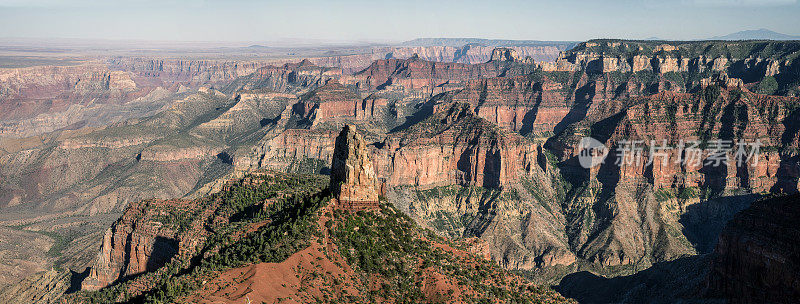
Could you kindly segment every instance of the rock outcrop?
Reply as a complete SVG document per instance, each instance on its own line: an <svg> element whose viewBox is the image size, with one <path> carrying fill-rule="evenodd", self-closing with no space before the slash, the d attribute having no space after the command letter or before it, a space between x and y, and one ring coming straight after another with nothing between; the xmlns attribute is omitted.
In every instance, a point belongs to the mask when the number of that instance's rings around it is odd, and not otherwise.
<svg viewBox="0 0 800 304"><path fill-rule="evenodd" d="M405 94L417 97L428 97L438 92L437 87L462 84L468 81L483 78L503 76L507 77L523 75L533 72L535 67L532 63L513 61L503 61L497 60L474 65L457 63L427 61L417 56L413 56L408 59L388 59L375 61L368 67L350 77L343 78L343 83L354 85L359 89L368 90L384 89L389 90L404 90Z"/></svg>
<svg viewBox="0 0 800 304"><path fill-rule="evenodd" d="M281 66L266 66L258 69L253 73L237 78L226 86L226 90L235 92L245 90L266 90L274 92L293 93L304 93L312 89L325 85L330 80L341 76L341 69L323 67L315 65L310 60L304 60L297 63L288 63Z"/></svg>
<svg viewBox="0 0 800 304"><path fill-rule="evenodd" d="M345 87L335 80L331 80L326 84L302 96L301 101L293 106L294 114L314 122L314 124L343 117L356 118L356 112L361 108L362 99L356 93ZM317 121L316 117L320 117Z"/></svg>
<svg viewBox="0 0 800 304"><path fill-rule="evenodd" d="M138 77L157 80L167 84L176 83L209 84L232 81L238 77L246 76L267 65L265 62L213 60L160 59L141 57L116 57L108 60L109 66L113 69L130 72Z"/></svg>
<svg viewBox="0 0 800 304"><path fill-rule="evenodd" d="M541 62L537 64L543 71L582 71L594 75L613 72L627 74L654 75L649 77L663 78L686 91L699 85L698 80L716 73L725 72L733 78L740 79L752 89L762 90L769 94L800 96L800 88L792 82L776 83L775 78L786 77L793 79L797 77L798 62L792 59L800 50L800 42L768 41L725 42L715 41L677 42L656 42L609 40L593 40L578 44L575 48L564 52L553 62ZM769 85L760 86L765 80Z"/></svg>
<svg viewBox="0 0 800 304"><path fill-rule="evenodd" d="M321 66L341 68L345 74L356 73L366 68L376 60L391 59L407 59L416 56L424 60L438 62L450 62L470 64L484 63L491 60L493 52L498 47L469 43L462 46L420 46L376 48L367 54L362 54L309 58L311 62ZM558 57L560 52L568 49L572 44L556 44L551 45L531 46L513 46L505 48L512 50L518 54L521 59L530 57L534 62L554 62Z"/></svg>
<svg viewBox="0 0 800 304"><path fill-rule="evenodd" d="M169 218L155 211L164 212L162 208L155 208L151 204L166 204L175 207L182 205L183 201L173 201L159 202L153 201L133 204L128 208L120 219L105 232L95 263L91 267L89 275L82 283L82 290L95 290L105 287L118 280L131 277L149 271L154 271L162 266L178 253L179 245L173 223L167 223L159 220L159 216Z"/></svg>
<svg viewBox="0 0 800 304"><path fill-rule="evenodd" d="M513 62L520 61L520 58L516 50L509 48L495 48L492 52L492 54L489 61L509 61Z"/></svg>
<svg viewBox="0 0 800 304"><path fill-rule="evenodd" d="M508 185L522 176L533 166L537 158L537 146L516 134L504 132L488 121L477 116L470 104L451 102L438 105L430 117L409 128L388 137L384 147L378 151L379 176L386 179L387 183L394 186L409 185L425 188L450 185L477 186L498 189Z"/></svg>
<svg viewBox="0 0 800 304"><path fill-rule="evenodd" d="M379 194L376 174L369 156L370 152L363 138L352 125L346 125L336 139L331 168L330 188L332 193L337 200L340 208L351 210L373 209L377 207Z"/></svg>
<svg viewBox="0 0 800 304"><path fill-rule="evenodd" d="M714 252L712 268L708 278L710 296L726 298L733 303L795 303L800 297L800 233L797 223L800 219L800 195L795 194L790 196L781 196L754 203L751 207L738 214L724 229Z"/></svg>
<svg viewBox="0 0 800 304"><path fill-rule="evenodd" d="M130 73L121 71L114 71L99 63L91 62L81 65L61 67L57 66L42 66L12 69L0 69L0 137L26 137L63 129L76 129L88 125L103 125L121 118L133 118L157 109L161 104L152 100L153 105L138 104L138 108L129 106L144 98L154 99L165 94L152 85L137 84Z"/></svg>

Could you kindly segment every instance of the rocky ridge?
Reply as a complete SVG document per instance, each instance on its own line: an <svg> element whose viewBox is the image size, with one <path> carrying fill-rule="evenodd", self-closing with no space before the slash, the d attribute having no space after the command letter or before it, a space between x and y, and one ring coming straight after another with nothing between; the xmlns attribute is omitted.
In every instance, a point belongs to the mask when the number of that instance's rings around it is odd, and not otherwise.
<svg viewBox="0 0 800 304"><path fill-rule="evenodd" d="M378 60L362 71L356 73L351 77L343 78L342 83L353 85L360 89L372 90L377 89L385 89L390 90L399 89L407 91L406 94L414 94L418 97L429 97L448 90L448 86L461 84L469 80L491 77L523 75L534 71L534 66L532 62L527 62L503 60L496 60L473 65L466 64L428 61L416 56L406 59L392 59Z"/></svg>
<svg viewBox="0 0 800 304"><path fill-rule="evenodd" d="M122 217L105 232L95 263L91 268L88 276L82 283L82 290L97 290L119 280L156 270L161 267L179 252L179 243L187 244L177 239L175 229L156 219L160 216L164 216L165 210L184 205L177 201L152 202L152 204L164 205L161 214L148 213L147 209L154 209L149 202L132 205L124 212ZM192 212L185 209L181 212ZM157 221L146 220L151 218Z"/></svg>
<svg viewBox="0 0 800 304"><path fill-rule="evenodd" d="M682 76L684 83L676 83L687 91L699 85L698 81L715 73L723 72L734 78L740 79L754 91L759 90L763 93L796 96L798 91L796 54L800 51L800 44L795 42L757 41L746 41L652 42L613 40L594 40L581 43L573 49L563 52L555 62L539 64L546 71L576 71L583 70L589 74L600 74L613 72L632 73L648 72L673 78L676 74Z"/></svg>
<svg viewBox="0 0 800 304"><path fill-rule="evenodd" d="M159 81L164 84L181 83L187 84L191 83L205 85L231 81L239 77L245 76L253 73L258 69L268 64L264 62L228 61L220 60L197 60L163 59L136 57L116 57L107 60L109 67L114 70L124 71L132 74L136 77L150 81Z"/></svg>
<svg viewBox="0 0 800 304"><path fill-rule="evenodd" d="M239 181L232 181L217 195L193 201L151 201L134 204L113 227L112 240L104 243L84 288L102 287L97 291L84 291L68 296L66 300L74 302L132 301L212 301L230 303L244 300L271 301L288 296L305 302L319 296L361 303L391 301L395 299L415 299L421 301L476 301L483 298L507 301L543 301L549 303L567 302L548 289L534 285L454 246L458 246L424 231L391 207L383 205L368 217L373 224L365 223L366 215L332 209L325 191L319 194L323 181L317 177L287 175L282 173L258 172ZM142 233L154 229L178 236L176 255L166 259L154 259L165 263L152 263L157 247L161 234ZM136 236L122 238L138 242L127 246L111 245L120 231L133 232ZM95 285L107 272L127 275L104 284ZM408 272L388 267L394 259L415 270ZM125 272L142 265L139 255L148 258L145 272ZM487 276L466 276L457 269L482 272ZM506 291L500 294L488 292L486 285ZM125 264L107 263L121 257ZM256 206L259 212L240 212ZM284 212L294 213L292 217L281 216ZM369 284L376 279L383 284ZM362 175L358 167L353 174ZM345 130L342 134L357 136ZM284 282L279 289L275 282ZM363 261L383 261L376 264ZM175 212L177 205L183 210ZM241 226L246 229L231 229Z"/></svg>
<svg viewBox="0 0 800 304"><path fill-rule="evenodd" d="M795 223L800 216L799 198L797 194L788 196L780 196L757 202L737 215L726 226L721 235L713 255L712 269L708 279L710 295L728 299L733 303L753 303L758 302L791 303L800 297L797 274L800 261L798 244L797 240L800 235Z"/></svg>
<svg viewBox="0 0 800 304"><path fill-rule="evenodd" d="M356 73L368 67L374 60L391 59L408 59L417 56L424 60L438 62L450 62L470 64L484 63L491 60L493 52L497 47L478 44L466 44L459 46L417 46L382 48L373 49L369 54L334 56L313 58L309 59L317 65L342 68L345 74ZM513 46L508 48L514 50L522 59L530 57L535 62L550 62L555 60L561 51L566 50L567 44L555 44L553 45L531 46Z"/></svg>

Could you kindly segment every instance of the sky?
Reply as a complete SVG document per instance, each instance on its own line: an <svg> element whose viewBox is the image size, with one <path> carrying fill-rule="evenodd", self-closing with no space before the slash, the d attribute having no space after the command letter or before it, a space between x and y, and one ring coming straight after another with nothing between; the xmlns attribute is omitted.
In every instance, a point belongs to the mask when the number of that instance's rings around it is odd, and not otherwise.
<svg viewBox="0 0 800 304"><path fill-rule="evenodd" d="M271 1L241 0L74 0L70 1L48 0L0 0L0 37L29 38L64 38L177 41L299 41L344 42L396 42L423 37L461 37L503 39L580 41L597 38L643 39L653 37L675 40L703 39L744 30L765 28L790 35L800 35L800 3L796 0L578 0L542 1L501 0L493 1L414 0L402 1L361 0Z"/></svg>

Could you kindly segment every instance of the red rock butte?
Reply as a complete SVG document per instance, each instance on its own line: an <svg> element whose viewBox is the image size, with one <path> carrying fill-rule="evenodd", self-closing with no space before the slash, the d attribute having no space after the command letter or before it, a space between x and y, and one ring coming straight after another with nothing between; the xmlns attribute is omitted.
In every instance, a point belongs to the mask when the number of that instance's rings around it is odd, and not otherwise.
<svg viewBox="0 0 800 304"><path fill-rule="evenodd" d="M330 189L337 201L337 208L354 211L365 210L373 210L379 208L376 173L369 158L367 148L363 138L352 125L346 125L336 139L331 168Z"/></svg>

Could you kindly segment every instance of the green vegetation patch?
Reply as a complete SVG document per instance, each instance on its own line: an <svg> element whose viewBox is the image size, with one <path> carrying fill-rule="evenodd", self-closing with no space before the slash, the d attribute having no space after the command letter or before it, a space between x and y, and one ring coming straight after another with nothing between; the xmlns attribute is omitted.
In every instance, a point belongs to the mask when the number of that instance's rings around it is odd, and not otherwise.
<svg viewBox="0 0 800 304"><path fill-rule="evenodd" d="M698 198L701 193L699 188L695 187L689 187L681 189L674 189L662 188L655 191L654 195L657 201L662 202L675 198L682 200L693 198Z"/></svg>
<svg viewBox="0 0 800 304"><path fill-rule="evenodd" d="M531 285L519 284L492 262L468 256L460 257L439 247L434 245L432 241L446 244L445 240L437 236L433 232L420 228L407 215L386 204L382 204L380 212L336 212L337 223L332 232L340 251L349 264L364 272L365 285L371 279L378 278L383 281L382 288L369 292L365 303L371 303L386 299L394 299L399 303L414 303L427 302L420 283L426 270L433 270L453 280L462 291L467 287L477 293L467 298L470 303L538 303L544 299L547 291Z"/></svg>
<svg viewBox="0 0 800 304"><path fill-rule="evenodd" d="M251 175L230 186L227 190L211 196L200 203L219 203L212 218L224 218L228 221L203 223L212 233L206 239L196 255L201 259L191 259L187 257L174 258L163 267L147 275L155 288L135 297L126 293L128 281L124 280L95 292L79 292L75 297L89 303L131 302L150 303L170 303L197 290L205 279L225 270L249 264L264 262L280 262L309 245L309 241L316 232L317 210L331 201L327 191L322 189L327 182L326 178L319 176L287 174ZM250 223L266 223L253 232L246 235L240 235ZM202 219L194 215L190 222Z"/></svg>
<svg viewBox="0 0 800 304"><path fill-rule="evenodd" d="M756 85L755 92L760 94L773 95L777 92L779 88L779 84L775 78L771 76L768 76L763 78L761 82Z"/></svg>

